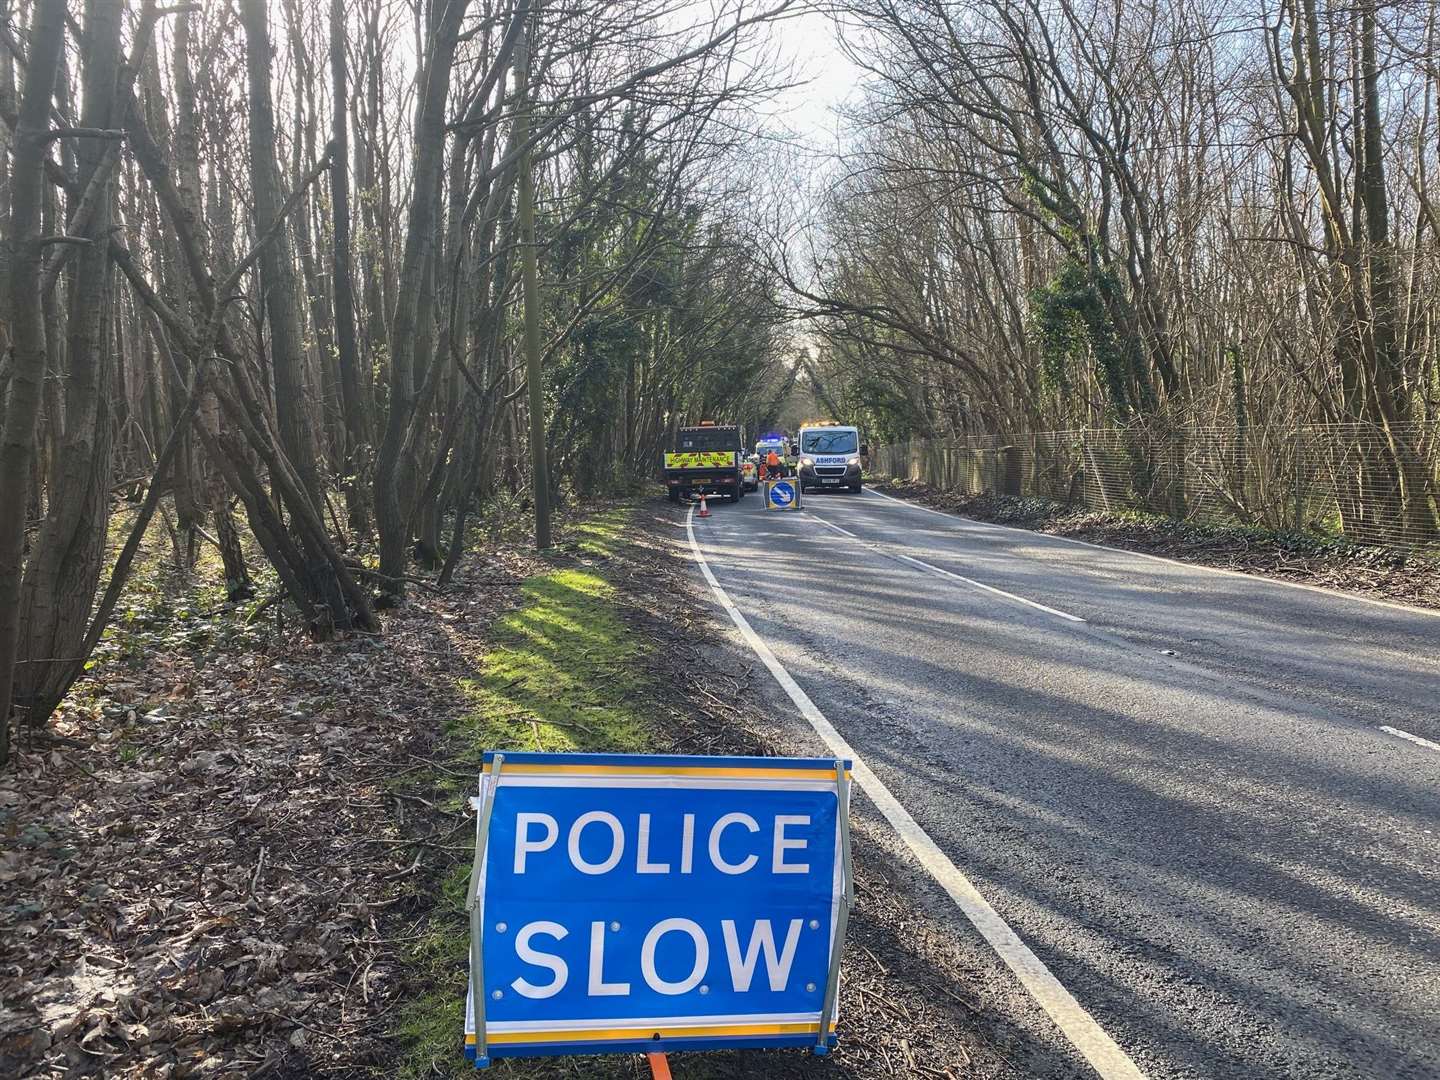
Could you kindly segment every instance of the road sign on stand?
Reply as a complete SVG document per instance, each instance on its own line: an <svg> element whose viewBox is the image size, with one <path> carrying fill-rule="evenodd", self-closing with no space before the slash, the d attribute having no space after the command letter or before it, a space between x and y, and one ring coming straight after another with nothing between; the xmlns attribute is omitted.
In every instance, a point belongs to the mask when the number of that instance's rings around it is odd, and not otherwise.
<svg viewBox="0 0 1440 1080"><path fill-rule="evenodd" d="M471 917L471 993L467 995L465 1050L480 1068L501 1057L614 1052L652 1053L730 1047L808 1046L823 1055L835 1045L839 966L851 898L848 816L849 762L830 759L657 756L486 752L477 800L476 851L467 906Z"/></svg>
<svg viewBox="0 0 1440 1080"><path fill-rule="evenodd" d="M801 504L800 486L797 480L786 478L770 481L764 485L765 505L766 510L792 510L799 509Z"/></svg>

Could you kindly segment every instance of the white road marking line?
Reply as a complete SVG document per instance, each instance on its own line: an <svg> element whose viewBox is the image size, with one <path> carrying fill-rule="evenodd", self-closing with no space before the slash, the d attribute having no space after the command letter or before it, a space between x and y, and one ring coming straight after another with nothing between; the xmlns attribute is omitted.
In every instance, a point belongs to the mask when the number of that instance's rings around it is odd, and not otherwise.
<svg viewBox="0 0 1440 1080"><path fill-rule="evenodd" d="M1140 1069L1039 959L952 862L816 706L755 631L715 577L697 541L693 528L693 506L687 514L686 529L692 551L707 583L743 637L834 756L851 760L853 777L924 868L936 880L1073 1045L1103 1080L1146 1080Z"/></svg>
<svg viewBox="0 0 1440 1080"><path fill-rule="evenodd" d="M1424 738L1387 725L1381 725L1380 730L1440 753L1440 744Z"/></svg>
<svg viewBox="0 0 1440 1080"><path fill-rule="evenodd" d="M1329 588L1255 574L1221 568L1037 531L967 518L883 493L868 487L863 492L915 510L988 529L996 529L1025 534L1034 538L1131 556L1180 567L1317 593L1332 599L1352 601L1432 617L1440 617L1440 610L1426 608L1344 592Z"/></svg>
<svg viewBox="0 0 1440 1080"><path fill-rule="evenodd" d="M862 544L875 550L881 555L911 564L943 577L963 582L971 586L1072 622L1085 623L1085 619L941 568L914 557L897 552L887 551L878 544L868 541L854 533L817 516L812 511L810 515L813 520Z"/></svg>

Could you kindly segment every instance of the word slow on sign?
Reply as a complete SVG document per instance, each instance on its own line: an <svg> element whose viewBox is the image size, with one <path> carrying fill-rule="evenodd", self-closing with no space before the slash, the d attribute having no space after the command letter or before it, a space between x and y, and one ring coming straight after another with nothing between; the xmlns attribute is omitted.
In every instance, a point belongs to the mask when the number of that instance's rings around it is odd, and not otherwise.
<svg viewBox="0 0 1440 1080"><path fill-rule="evenodd" d="M497 1057L740 1047L807 1046L822 1054L834 1046L840 952L850 905L848 762L820 759L596 755L486 752L477 799L476 853L470 893L471 978L466 1021L466 1054L482 1067Z"/></svg>

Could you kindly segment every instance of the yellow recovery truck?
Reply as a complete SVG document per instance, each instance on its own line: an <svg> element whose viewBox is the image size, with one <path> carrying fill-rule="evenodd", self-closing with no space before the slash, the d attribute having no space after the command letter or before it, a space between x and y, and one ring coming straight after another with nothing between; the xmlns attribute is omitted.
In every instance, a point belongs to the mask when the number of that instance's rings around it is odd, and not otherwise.
<svg viewBox="0 0 1440 1080"><path fill-rule="evenodd" d="M664 477L671 502L685 501L696 495L727 495L733 500L739 500L746 493L743 478L743 453L740 430L737 425L717 424L712 421L702 421L697 425L678 429L675 449L664 454Z"/></svg>

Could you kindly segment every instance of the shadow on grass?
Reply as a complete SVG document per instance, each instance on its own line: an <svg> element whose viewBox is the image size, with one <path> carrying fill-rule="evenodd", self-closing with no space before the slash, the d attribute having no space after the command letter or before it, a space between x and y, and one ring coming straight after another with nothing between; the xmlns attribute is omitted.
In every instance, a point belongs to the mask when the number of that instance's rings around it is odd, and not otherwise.
<svg viewBox="0 0 1440 1080"><path fill-rule="evenodd" d="M490 633L491 648L479 661L476 676L461 684L474 706L448 730L456 760L475 760L484 749L635 752L651 749L651 733L640 707L649 684L644 661L646 647L623 621L613 586L588 566L568 566L528 579L521 589L519 606L496 622ZM398 1075L408 1078L474 1075L460 1053L468 932L464 909L470 863L462 857L451 867L442 884L440 902L406 957L418 981L434 988L403 1009L394 1031L404 1050ZM604 512L570 530L563 549L593 559L610 558L620 547L630 515L627 508ZM634 1076L634 1061L585 1058L501 1063L489 1075L541 1075ZM448 784L436 785L461 799L471 792Z"/></svg>
<svg viewBox="0 0 1440 1080"><path fill-rule="evenodd" d="M641 646L620 618L610 585L592 571L564 569L528 580L522 588L522 607L499 621L493 634L494 648L484 657L478 677L464 685L475 706L456 726L456 732L477 749L639 751L649 743L643 720L634 708L634 699L645 687Z"/></svg>

